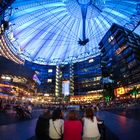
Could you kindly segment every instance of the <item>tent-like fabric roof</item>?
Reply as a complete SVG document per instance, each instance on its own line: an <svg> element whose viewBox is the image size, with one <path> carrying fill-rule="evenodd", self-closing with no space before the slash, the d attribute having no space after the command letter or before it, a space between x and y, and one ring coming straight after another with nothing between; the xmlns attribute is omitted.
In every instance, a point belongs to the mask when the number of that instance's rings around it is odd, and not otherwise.
<svg viewBox="0 0 140 140"><path fill-rule="evenodd" d="M10 40L9 46L12 51L17 54L23 59L36 63L41 64L50 64L52 65L63 64L85 60L86 59L97 55L100 53L98 44L107 31L113 23L116 23L127 28L131 30L135 27L140 18L140 4L139 0L15 0L11 7L9 7L5 13L5 20L8 20L10 24L9 30L7 30L5 37L8 43Z"/></svg>

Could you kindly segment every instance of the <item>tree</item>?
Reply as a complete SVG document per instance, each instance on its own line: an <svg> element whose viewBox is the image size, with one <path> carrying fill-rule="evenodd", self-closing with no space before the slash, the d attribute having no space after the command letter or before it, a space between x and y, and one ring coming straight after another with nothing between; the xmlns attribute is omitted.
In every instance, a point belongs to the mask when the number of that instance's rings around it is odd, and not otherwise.
<svg viewBox="0 0 140 140"><path fill-rule="evenodd" d="M67 104L70 100L70 95L66 95L68 96L64 96L64 100Z"/></svg>
<svg viewBox="0 0 140 140"><path fill-rule="evenodd" d="M135 85L131 91L130 89L130 94L135 96L135 100L137 95L139 91L139 90Z"/></svg>
<svg viewBox="0 0 140 140"><path fill-rule="evenodd" d="M113 97L114 99L114 89L110 88L106 88L105 90L104 88L103 95L103 96L107 102L111 100Z"/></svg>

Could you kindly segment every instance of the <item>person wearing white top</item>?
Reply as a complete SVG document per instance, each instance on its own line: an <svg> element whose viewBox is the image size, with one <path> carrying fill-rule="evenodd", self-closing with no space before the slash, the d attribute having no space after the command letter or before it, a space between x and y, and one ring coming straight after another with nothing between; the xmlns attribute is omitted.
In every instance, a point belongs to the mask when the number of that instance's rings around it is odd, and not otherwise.
<svg viewBox="0 0 140 140"><path fill-rule="evenodd" d="M52 119L49 120L49 135L50 139L57 140L61 139L62 137L64 124L64 120L62 119L60 118L62 118L62 114L61 110L57 109L55 110L54 110L52 115Z"/></svg>
<svg viewBox="0 0 140 140"><path fill-rule="evenodd" d="M57 119L54 121L51 119L50 118L49 125L49 135L51 139L61 139L61 136L63 132L63 128L64 122L62 119Z"/></svg>
<svg viewBox="0 0 140 140"><path fill-rule="evenodd" d="M83 119L83 140L99 140L100 138L100 133L98 127L98 123L101 124L102 122L97 121L97 119L95 115L94 117L93 111L90 107L89 109L86 109L86 114L84 115L86 115Z"/></svg>

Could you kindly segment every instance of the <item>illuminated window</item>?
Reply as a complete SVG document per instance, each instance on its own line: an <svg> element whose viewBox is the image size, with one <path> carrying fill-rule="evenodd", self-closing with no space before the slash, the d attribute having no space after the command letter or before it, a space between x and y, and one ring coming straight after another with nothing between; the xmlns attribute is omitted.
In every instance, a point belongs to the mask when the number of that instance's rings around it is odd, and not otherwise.
<svg viewBox="0 0 140 140"><path fill-rule="evenodd" d="M94 59L90 59L89 62L90 63L94 62Z"/></svg>
<svg viewBox="0 0 140 140"><path fill-rule="evenodd" d="M52 79L48 79L47 82L50 83L52 82Z"/></svg>
<svg viewBox="0 0 140 140"><path fill-rule="evenodd" d="M108 39L108 41L109 43L114 40L114 37L112 36L111 35Z"/></svg>
<svg viewBox="0 0 140 140"><path fill-rule="evenodd" d="M47 94L45 94L43 95L48 97L49 95L50 94L45 93Z"/></svg>
<svg viewBox="0 0 140 140"><path fill-rule="evenodd" d="M11 77L6 75L7 76L2 75L1 78L2 79L8 81L12 80L11 79Z"/></svg>
<svg viewBox="0 0 140 140"><path fill-rule="evenodd" d="M2 29L0 27L0 35L2 33Z"/></svg>
<svg viewBox="0 0 140 140"><path fill-rule="evenodd" d="M4 25L2 23L1 28L1 30L4 31Z"/></svg>
<svg viewBox="0 0 140 140"><path fill-rule="evenodd" d="M101 79L100 75L98 78L97 76L97 80L100 80Z"/></svg>
<svg viewBox="0 0 140 140"><path fill-rule="evenodd" d="M126 49L127 46L126 45L122 46L122 47L117 49L115 53L118 55L125 49Z"/></svg>
<svg viewBox="0 0 140 140"><path fill-rule="evenodd" d="M54 71L52 69L48 69L48 73L52 73Z"/></svg>
<svg viewBox="0 0 140 140"><path fill-rule="evenodd" d="M4 77L2 74L1 79L5 79L5 75Z"/></svg>

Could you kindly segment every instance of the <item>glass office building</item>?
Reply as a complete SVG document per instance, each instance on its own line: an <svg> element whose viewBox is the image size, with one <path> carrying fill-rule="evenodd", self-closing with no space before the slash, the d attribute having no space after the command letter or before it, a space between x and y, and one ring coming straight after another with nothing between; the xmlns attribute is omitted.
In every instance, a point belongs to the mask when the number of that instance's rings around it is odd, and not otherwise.
<svg viewBox="0 0 140 140"><path fill-rule="evenodd" d="M101 53L101 58L102 72L104 77L109 77L115 81L116 82L116 86L123 86L136 83L139 82L140 76L140 36L133 32L121 26L114 24L109 30L101 41L99 45L100 45Z"/></svg>

